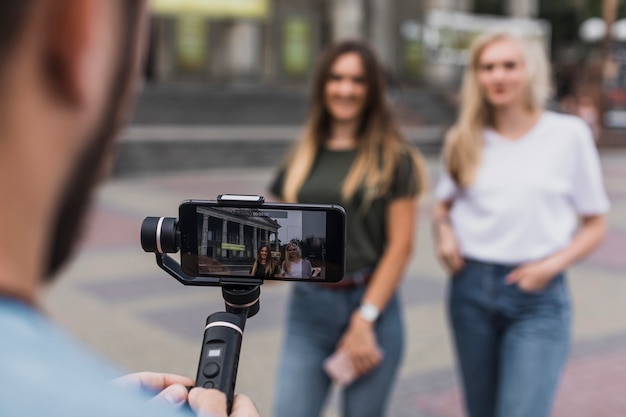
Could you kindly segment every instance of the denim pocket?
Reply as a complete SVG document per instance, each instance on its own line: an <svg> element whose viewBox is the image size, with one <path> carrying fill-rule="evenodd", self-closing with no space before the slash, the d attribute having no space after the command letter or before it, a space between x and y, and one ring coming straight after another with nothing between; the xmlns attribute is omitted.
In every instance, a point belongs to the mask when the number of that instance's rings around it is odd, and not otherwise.
<svg viewBox="0 0 626 417"><path fill-rule="evenodd" d="M520 293L525 295L532 296L551 296L555 295L564 291L564 286L565 274L562 272L552 278L548 284L543 289L536 291L528 291L521 288L517 282L514 286Z"/></svg>
<svg viewBox="0 0 626 417"><path fill-rule="evenodd" d="M519 313L524 315L529 314L545 317L562 318L570 316L570 303L564 273L560 273L551 280L547 287L540 291L534 292L530 292L520 289L517 285L513 286L512 302L511 306Z"/></svg>

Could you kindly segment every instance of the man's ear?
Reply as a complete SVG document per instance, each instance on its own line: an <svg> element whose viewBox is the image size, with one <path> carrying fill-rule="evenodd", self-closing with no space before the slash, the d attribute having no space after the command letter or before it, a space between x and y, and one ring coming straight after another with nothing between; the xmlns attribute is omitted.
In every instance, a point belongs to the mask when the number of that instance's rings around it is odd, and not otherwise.
<svg viewBox="0 0 626 417"><path fill-rule="evenodd" d="M83 104L87 98L87 85L89 81L89 48L93 47L94 28L98 15L97 1L91 0L54 0L47 3L49 9L45 19L46 40L44 47L44 70L53 93L68 104L79 106Z"/></svg>

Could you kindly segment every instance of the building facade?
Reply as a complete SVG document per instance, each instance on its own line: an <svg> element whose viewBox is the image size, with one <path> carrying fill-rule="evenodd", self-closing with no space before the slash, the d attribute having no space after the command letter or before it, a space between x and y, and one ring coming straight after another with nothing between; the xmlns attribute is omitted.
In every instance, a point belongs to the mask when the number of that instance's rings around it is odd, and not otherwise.
<svg viewBox="0 0 626 417"><path fill-rule="evenodd" d="M261 245L268 245L274 253L280 251L280 241L278 237L278 231L281 226L274 220L255 209L227 208L214 209L209 207L199 207L197 214L198 234L199 238L198 245L198 256L222 261L227 260L253 261Z"/></svg>
<svg viewBox="0 0 626 417"><path fill-rule="evenodd" d="M517 23L527 19L541 26L553 27L544 36L553 38L548 42L556 61L561 61L560 52L567 50L567 44L579 40L575 32L579 23L597 11L594 0L573 0L569 3L532 0L230 0L152 0L153 20L150 51L146 72L148 78L156 82L199 82L220 85L232 83L245 85L268 84L306 85L317 57L326 45L335 40L349 38L366 39L375 47L390 74L405 84L451 85L458 83L459 65L432 59L433 32L441 39L450 38L449 27L434 32L429 26L433 14L447 13L452 16L447 23L452 27L455 21L461 21L469 14L478 14L480 19L513 17ZM450 51L439 51L439 58Z"/></svg>

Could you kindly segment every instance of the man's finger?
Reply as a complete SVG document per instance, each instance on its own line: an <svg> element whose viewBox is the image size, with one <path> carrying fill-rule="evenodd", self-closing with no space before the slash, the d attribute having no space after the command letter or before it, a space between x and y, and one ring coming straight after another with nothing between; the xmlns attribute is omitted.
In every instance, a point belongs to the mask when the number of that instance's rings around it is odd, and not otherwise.
<svg viewBox="0 0 626 417"><path fill-rule="evenodd" d="M173 384L179 384L187 386L194 386L194 381L189 378L180 375L164 373L148 372L138 372L121 377L113 381L124 386L136 387L140 387L144 389L155 391L160 391Z"/></svg>
<svg viewBox="0 0 626 417"><path fill-rule="evenodd" d="M225 394L215 389L207 389L196 387L189 392L188 399L189 404L198 417L227 417L227 407Z"/></svg>
<svg viewBox="0 0 626 417"><path fill-rule="evenodd" d="M181 406L186 402L188 393L186 386L179 384L173 384L164 389L156 396L150 401L154 401L152 402L166 403L177 407Z"/></svg>
<svg viewBox="0 0 626 417"><path fill-rule="evenodd" d="M234 399L231 416L234 417L259 417L260 415L257 409L252 400L248 397L241 394L237 394Z"/></svg>

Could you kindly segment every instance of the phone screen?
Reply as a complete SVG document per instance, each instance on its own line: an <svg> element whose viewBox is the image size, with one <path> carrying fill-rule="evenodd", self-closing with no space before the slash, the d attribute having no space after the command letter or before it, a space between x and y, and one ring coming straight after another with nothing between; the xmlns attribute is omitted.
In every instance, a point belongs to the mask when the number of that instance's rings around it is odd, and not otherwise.
<svg viewBox="0 0 626 417"><path fill-rule="evenodd" d="M190 275L285 280L335 282L342 278L345 268L345 213L342 207L334 206L266 203L258 207L229 205L223 206L214 201L187 201L179 206L179 218L181 234L181 265L184 272Z"/></svg>

